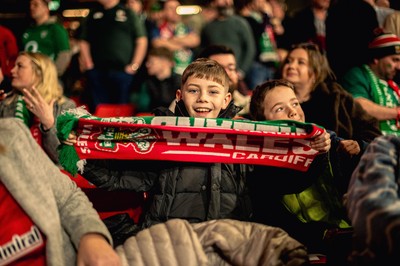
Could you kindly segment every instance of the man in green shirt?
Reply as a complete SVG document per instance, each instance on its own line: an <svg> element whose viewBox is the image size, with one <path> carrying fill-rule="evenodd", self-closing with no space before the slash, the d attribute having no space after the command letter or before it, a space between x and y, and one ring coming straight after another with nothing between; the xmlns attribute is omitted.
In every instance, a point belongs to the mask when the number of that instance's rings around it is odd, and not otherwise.
<svg viewBox="0 0 400 266"><path fill-rule="evenodd" d="M393 34L389 33L380 33L369 45L370 58L369 63L350 69L344 76L340 82L344 88L350 92L358 103L371 115L380 121L380 129L384 135L400 135L400 89L393 79L396 74L400 69L400 38Z"/></svg>
<svg viewBox="0 0 400 266"><path fill-rule="evenodd" d="M30 15L33 20L33 24L26 29L22 36L23 51L38 52L48 55L55 63L57 68L58 76L62 76L70 62L71 56L70 46L68 33L64 26L57 22L55 17L50 16L50 9L56 1L46 0L30 0Z"/></svg>

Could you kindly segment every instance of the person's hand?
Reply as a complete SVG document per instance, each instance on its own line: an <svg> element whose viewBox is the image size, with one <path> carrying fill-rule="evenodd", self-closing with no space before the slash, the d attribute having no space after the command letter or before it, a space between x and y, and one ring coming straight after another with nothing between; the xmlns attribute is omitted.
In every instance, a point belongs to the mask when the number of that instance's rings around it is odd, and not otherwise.
<svg viewBox="0 0 400 266"><path fill-rule="evenodd" d="M101 266L101 265L108 266L116 266L122 265L119 257L110 244L106 240L102 235L94 233L90 233L83 236L80 241L78 251L77 262L77 266L88 266L92 265Z"/></svg>
<svg viewBox="0 0 400 266"><path fill-rule="evenodd" d="M55 119L53 113L53 106L56 99L52 99L50 103L47 103L36 89L37 88L33 87L29 90L27 89L23 89L23 98L26 104L28 110L32 112L36 116L38 117L41 123L44 130L48 130L52 128L55 123Z"/></svg>
<svg viewBox="0 0 400 266"><path fill-rule="evenodd" d="M0 101L4 100L8 95L4 90L0 90Z"/></svg>
<svg viewBox="0 0 400 266"><path fill-rule="evenodd" d="M64 144L72 146L73 145L77 143L77 137L75 132L73 131L71 131L68 136L68 138L64 141L62 141Z"/></svg>
<svg viewBox="0 0 400 266"><path fill-rule="evenodd" d="M312 139L310 143L310 147L320 152L320 153L324 153L328 152L331 146L331 143L330 134L325 131L324 132L324 133L315 137L316 138Z"/></svg>
<svg viewBox="0 0 400 266"><path fill-rule="evenodd" d="M341 140L338 146L337 150L341 152L343 152L347 154L351 157L359 154L361 150L359 145L357 141L353 140Z"/></svg>

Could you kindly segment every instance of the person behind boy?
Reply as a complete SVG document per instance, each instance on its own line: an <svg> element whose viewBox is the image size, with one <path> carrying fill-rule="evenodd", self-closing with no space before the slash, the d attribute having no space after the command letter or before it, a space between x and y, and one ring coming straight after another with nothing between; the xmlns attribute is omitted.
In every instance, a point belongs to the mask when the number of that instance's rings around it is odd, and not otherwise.
<svg viewBox="0 0 400 266"><path fill-rule="evenodd" d="M84 170L83 176L98 187L111 190L126 189L138 191L151 191L151 205L144 218L143 228L175 218L185 219L192 223L196 223L209 220L227 218L241 220L249 220L252 212L247 191L247 176L257 167L252 165L234 164L158 161L142 161L106 160L88 160ZM229 79L223 67L214 60L200 58L191 63L183 72L181 88L176 92L176 104L175 113L164 107L157 109L156 115L171 116L181 116L201 118L231 118L235 116L238 109L233 104L229 90ZM279 188L284 191L298 191L297 187L292 190L292 185L288 180L298 183L300 187L309 182L308 175L312 168L318 168L322 162L316 158L306 173L285 168L271 167L263 167L258 171L265 179L265 173L281 177L275 182L280 184ZM329 136L322 134L311 141L311 147L316 150L324 152L328 151L330 147L330 141ZM76 142L76 138L69 137L69 144Z"/></svg>
<svg viewBox="0 0 400 266"><path fill-rule="evenodd" d="M396 135L400 136L400 127L399 123L400 115L400 87L392 80L400 70L400 38L392 33L385 33L381 32L369 45L370 59L368 64L364 64L353 68L348 71L340 81L342 86L353 95L355 99L365 110L369 114L379 120L380 124L380 129L384 135Z"/></svg>
<svg viewBox="0 0 400 266"><path fill-rule="evenodd" d="M174 53L165 47L159 47L150 49L145 65L146 65L148 77L144 79L144 80L137 92L134 92L131 98L132 102L137 106L137 112L150 112L155 108L161 106L167 107L174 101L176 92L180 88L181 80L181 75L176 73L173 71L174 61Z"/></svg>
<svg viewBox="0 0 400 266"><path fill-rule="evenodd" d="M254 221L283 228L296 239L305 244L311 253L331 254L323 240L325 232L331 228L350 228L343 204L334 183L332 171L321 168L321 172L315 172L317 178L299 193L288 194L284 195L275 193L276 188L268 190L269 184L268 178L256 178L248 179L254 212ZM282 79L266 81L255 88L250 105L250 112L253 118L258 121L271 120L290 120L305 123L305 116L299 101L296 96L293 84ZM347 153L351 157L360 153L360 147L357 141L340 139L340 141L332 131L332 147L330 151L330 156L338 151ZM349 245L346 250L339 251L347 254L349 249ZM333 259L337 259L342 253L337 253ZM337 167L329 162L328 167Z"/></svg>
<svg viewBox="0 0 400 266"><path fill-rule="evenodd" d="M199 54L197 58L208 58L216 61L222 66L223 66L228 75L230 79L230 91L235 105L239 106L243 108L238 114L241 116L246 116L249 112L249 106L251 95L249 94L244 95L240 92L239 88L240 84L244 84L239 82L240 77L237 68L237 64L235 55L234 51L230 47L223 45L212 44L203 49Z"/></svg>

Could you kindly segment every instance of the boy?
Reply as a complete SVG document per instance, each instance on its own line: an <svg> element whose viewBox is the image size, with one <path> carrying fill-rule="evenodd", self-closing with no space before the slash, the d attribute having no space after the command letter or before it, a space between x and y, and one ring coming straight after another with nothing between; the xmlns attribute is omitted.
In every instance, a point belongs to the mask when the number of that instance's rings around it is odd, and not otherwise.
<svg viewBox="0 0 400 266"><path fill-rule="evenodd" d="M83 176L98 187L110 189L128 189L138 191L151 191L152 201L143 223L144 228L154 224L164 222L173 218L181 218L193 223L209 220L227 218L242 220L250 220L251 214L250 202L247 191L247 178L254 173L267 174L274 176L279 176L277 183L283 182L280 187L286 192L287 179L300 183L309 182L308 174L312 169L305 173L283 168L254 166L250 165L211 163L196 163L161 161L141 161L103 160L88 160ZM202 118L233 118L238 110L231 101L231 94L229 90L229 79L223 67L213 60L202 58L191 63L185 70L182 77L182 85L176 94L176 101L175 114L165 107L157 109L157 115L180 116L186 116ZM323 135L313 140L311 145L314 149L325 151L329 150L330 144L329 136ZM319 166L319 161L314 159L315 168Z"/></svg>
<svg viewBox="0 0 400 266"><path fill-rule="evenodd" d="M354 156L360 154L360 148L357 141L339 139L332 131L332 147L327 158L330 163L326 166L333 168L320 169L320 172L315 172L317 178L312 182L303 191L284 195L267 191L268 184L266 178L253 178L248 180L254 212L254 221L283 228L293 237L306 244L312 253L324 253L329 252L323 239L326 231L331 228L350 228L345 211L344 206L341 201L341 196L336 190L335 184L337 176L331 173L341 171L331 158L339 156L341 151L350 156ZM284 80L270 80L259 85L254 89L250 107L250 113L255 120L292 120L305 123L305 115L297 98L294 91L294 85Z"/></svg>

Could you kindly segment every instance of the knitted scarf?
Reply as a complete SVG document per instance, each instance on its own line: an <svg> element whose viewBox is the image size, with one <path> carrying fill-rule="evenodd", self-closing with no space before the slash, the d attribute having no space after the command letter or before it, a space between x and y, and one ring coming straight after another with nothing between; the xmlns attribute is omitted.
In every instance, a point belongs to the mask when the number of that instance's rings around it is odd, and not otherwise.
<svg viewBox="0 0 400 266"><path fill-rule="evenodd" d="M15 117L23 121L25 125L29 127L32 135L36 142L41 146L42 146L42 134L39 127L40 123L39 119L38 118L30 113L26 107L25 101L23 100L21 95L19 95L17 99L15 114ZM34 117L32 119L31 115Z"/></svg>
<svg viewBox="0 0 400 266"><path fill-rule="evenodd" d="M379 105L393 108L399 106L399 97L397 85L392 81L389 83L383 80L378 78L372 71L368 65L363 65L364 69L366 72L371 84L372 89L373 101ZM381 131L385 135L396 135L400 136L400 131L397 126L397 122L394 118L390 120L384 120L379 122Z"/></svg>
<svg viewBox="0 0 400 266"><path fill-rule="evenodd" d="M290 168L302 171L306 171L319 151L310 148L310 138L322 134L324 129L314 124L283 120L259 122L247 120L218 119L168 116L99 118L91 115L81 108L67 110L57 118L57 129L59 139L66 140L73 129L77 136L77 142L73 147L62 143L59 148L60 162L64 169L74 175L80 170L84 159L117 159L140 160L164 160L188 162L223 163L255 164Z"/></svg>

